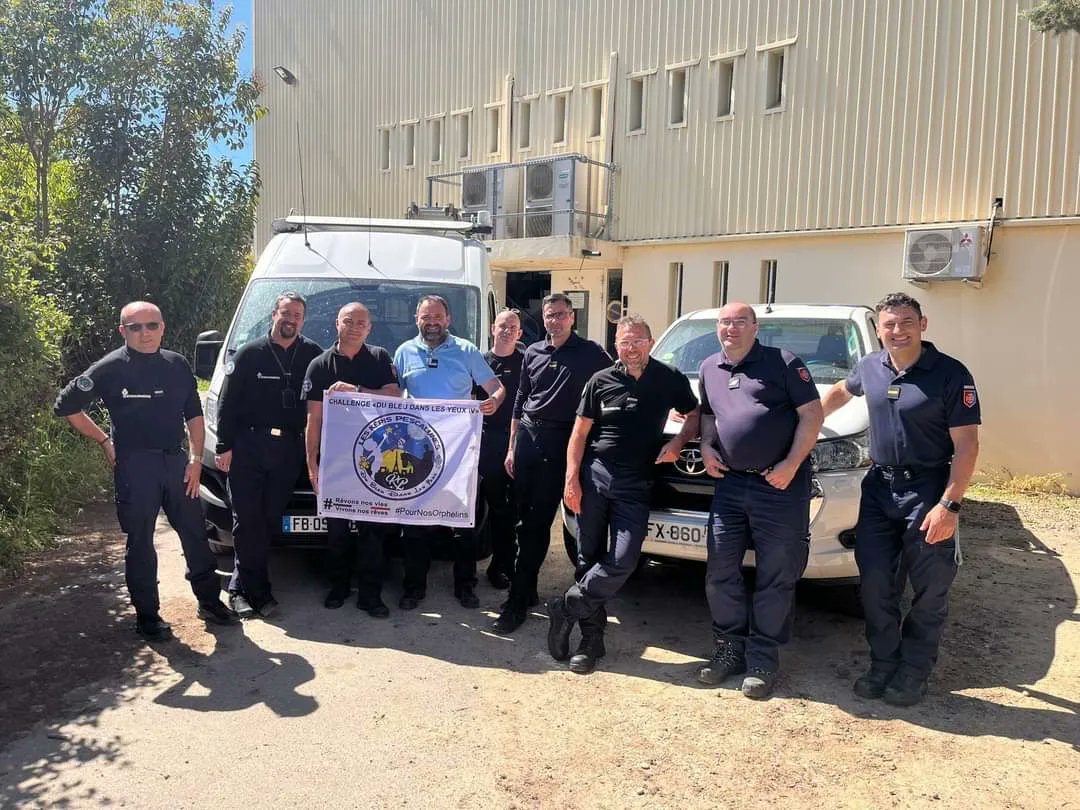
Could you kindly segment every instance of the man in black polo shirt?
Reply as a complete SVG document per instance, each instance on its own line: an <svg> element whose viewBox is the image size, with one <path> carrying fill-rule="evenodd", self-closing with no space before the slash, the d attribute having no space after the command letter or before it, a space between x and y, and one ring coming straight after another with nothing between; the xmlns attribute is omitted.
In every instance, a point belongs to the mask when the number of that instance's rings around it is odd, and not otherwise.
<svg viewBox="0 0 1080 810"><path fill-rule="evenodd" d="M698 403L684 374L648 356L653 344L650 326L640 316L628 315L619 321L615 335L618 363L595 374L585 386L567 451L564 499L568 507L578 514L578 557L574 583L564 595L548 601L549 619L548 648L555 660L569 660L569 669L580 674L590 673L605 652L604 634L607 618L605 606L636 568L648 524L652 465L673 462L687 441L698 434ZM678 435L664 443L664 429L671 409L687 416ZM575 654L569 657L569 639L574 622L581 624L581 642Z"/></svg>
<svg viewBox="0 0 1080 810"><path fill-rule="evenodd" d="M796 584L805 569L809 549L810 455L824 420L818 392L803 361L786 350L761 345L757 340L758 325L755 311L744 303L731 303L720 309L717 330L722 350L704 361L700 370L702 454L707 473L717 479L709 520L706 591L712 617L715 647L711 660L697 673L700 682L715 686L731 675L748 672L742 683L742 694L758 700L770 696L779 670L779 646L788 640ZM744 554L751 546L755 551L756 576L752 604L748 604L741 568Z"/></svg>
<svg viewBox="0 0 1080 810"><path fill-rule="evenodd" d="M535 604L538 575L548 550L552 523L562 496L567 446L576 411L584 385L596 372L611 365L611 359L599 344L578 337L573 331L575 319L572 303L566 294L554 293L543 298L542 309L547 338L528 346L523 357L521 380L515 401L505 466L514 480L519 522L519 553L508 599L492 627L496 632L510 633L524 623L530 604Z"/></svg>
<svg viewBox="0 0 1080 810"><path fill-rule="evenodd" d="M305 314L305 299L297 292L283 292L275 301L269 334L246 343L225 365L225 376L219 399L215 464L228 475L228 488L234 519L233 538L235 558L229 589L232 608L243 618L271 616L279 606L272 593L268 567L270 543L281 527L281 519L302 469L305 414L299 391L308 365L322 350L319 345L301 335Z"/></svg>
<svg viewBox="0 0 1080 810"><path fill-rule="evenodd" d="M948 592L956 572L958 511L976 464L981 413L974 380L964 365L921 338L928 325L918 302L904 293L893 293L877 304L877 333L886 349L863 358L846 380L831 387L822 403L829 414L856 396L866 396L869 414L872 466L863 481L855 545L871 660L870 669L853 684L856 695L904 706L917 704L926 692L948 610ZM902 618L900 603L905 583L897 574L905 569L915 592L909 612Z"/></svg>
<svg viewBox="0 0 1080 810"><path fill-rule="evenodd" d="M324 394L340 391L400 397L401 393L390 355L384 348L364 343L372 330L371 315L362 303L352 302L340 308L336 322L338 342L313 360L308 368L303 385L303 399L307 402L306 458L309 477L317 495L319 484L319 459ZM355 536L347 519L327 517L327 526L332 586L324 601L325 608L340 608L349 596L355 557L358 570L358 590L357 607L376 618L386 618L390 612L381 599L384 532L383 525L357 521Z"/></svg>

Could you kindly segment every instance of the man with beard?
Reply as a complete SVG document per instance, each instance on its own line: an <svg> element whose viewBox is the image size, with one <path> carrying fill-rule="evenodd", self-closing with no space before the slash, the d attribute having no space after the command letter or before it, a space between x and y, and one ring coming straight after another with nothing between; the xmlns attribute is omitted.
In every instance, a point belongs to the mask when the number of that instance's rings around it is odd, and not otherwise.
<svg viewBox="0 0 1080 810"><path fill-rule="evenodd" d="M348 392L397 397L401 395L391 358L384 348L365 343L372 329L371 315L361 302L351 302L341 308L336 319L338 342L317 357L308 367L303 386L303 398L307 403L306 452L308 473L317 497L319 484L319 457L325 393ZM357 607L375 618L386 618L390 612L381 599L384 537L386 530L383 524L355 521L355 534L348 519L328 517L327 528L332 586L324 601L325 608L341 608L350 593L354 562L358 570Z"/></svg>
<svg viewBox="0 0 1080 810"><path fill-rule="evenodd" d="M270 617L279 606L272 593L268 567L269 548L304 464L303 434L306 414L300 399L300 388L310 362L323 351L319 345L301 335L307 302L298 292L289 291L278 295L271 313L271 332L244 345L225 363L225 377L219 397L215 464L228 475L228 490L233 512L234 569L229 586L231 607L243 618Z"/></svg>
<svg viewBox="0 0 1080 810"><path fill-rule="evenodd" d="M416 313L417 337L401 345L395 353L394 362L400 384L409 397L421 399L471 400L473 385L481 387L490 397L480 403L479 411L486 416L495 412L506 397L506 391L476 346L469 341L449 334L451 319L448 301L437 295L425 295L419 299ZM403 610L415 609L426 596L427 575L430 565L430 542L432 533L442 527L405 526L403 530L404 570L403 594L398 605ZM475 529L454 529L454 595L465 608L476 608L480 605L474 589L477 583Z"/></svg>
<svg viewBox="0 0 1080 810"><path fill-rule="evenodd" d="M574 583L564 595L548 601L549 618L548 649L555 660L568 660L570 671L587 675L605 653L606 602L612 599L635 569L648 526L653 464L674 462L687 441L697 435L699 421L698 404L685 374L649 356L653 341L648 323L637 315L627 315L618 322L615 339L618 363L593 375L584 388L567 451L564 497L567 507L578 514L578 557ZM679 434L665 442L663 432L672 409L686 416ZM574 656L569 655L569 637L575 622L580 624L581 642Z"/></svg>
<svg viewBox="0 0 1080 810"><path fill-rule="evenodd" d="M171 627L160 617L154 532L155 522L162 507L180 540L186 562L186 575L198 601L198 616L216 624L236 623L236 615L220 601L220 581L216 572L216 561L207 544L205 525L198 498L204 435L204 419L193 374L183 355L160 349L165 323L158 307L148 302L131 302L121 309L119 330L126 344L100 359L63 389L56 400L55 413L65 418L81 434L99 443L114 471L117 517L126 535L125 578L136 613L136 631L149 641L171 638ZM99 398L106 405L112 424L112 436L97 425L84 410ZM181 449L186 424L189 445L187 454Z"/></svg>

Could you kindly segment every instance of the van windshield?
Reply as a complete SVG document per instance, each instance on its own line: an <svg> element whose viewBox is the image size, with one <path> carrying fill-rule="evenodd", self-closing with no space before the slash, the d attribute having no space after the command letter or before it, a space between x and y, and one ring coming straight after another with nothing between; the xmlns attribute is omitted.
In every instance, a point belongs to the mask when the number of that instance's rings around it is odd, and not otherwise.
<svg viewBox="0 0 1080 810"><path fill-rule="evenodd" d="M861 337L854 323L846 319L776 318L768 319L762 318L759 322L758 340L762 345L773 346L788 350L803 359L816 384L830 385L846 378L850 371L866 353ZM653 349L652 356L675 367L692 378L697 378L702 361L721 350L714 319L692 318L678 323Z"/></svg>
<svg viewBox="0 0 1080 810"><path fill-rule="evenodd" d="M436 293L447 299L451 312L450 333L479 345L479 290L463 285L439 284L436 291L430 282L366 279L255 279L245 292L226 347L230 354L249 341L267 334L270 328L270 317L277 296L286 291L298 291L306 300L303 334L326 349L337 340L335 321L338 312L344 304L358 301L368 307L374 327L367 342L385 348L392 356L398 346L417 335L415 313L418 300L424 294Z"/></svg>

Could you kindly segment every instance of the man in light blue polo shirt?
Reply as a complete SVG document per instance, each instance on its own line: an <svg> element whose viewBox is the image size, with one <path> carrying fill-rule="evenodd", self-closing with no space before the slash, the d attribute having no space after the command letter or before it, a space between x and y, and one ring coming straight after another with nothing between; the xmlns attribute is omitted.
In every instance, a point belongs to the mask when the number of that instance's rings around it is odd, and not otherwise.
<svg viewBox="0 0 1080 810"><path fill-rule="evenodd" d="M399 346L393 359L401 386L407 397L429 399L471 399L474 384L484 389L490 397L480 403L479 409L485 416L493 413L502 403L506 395L504 388L475 345L449 333L450 317L449 304L440 295L425 295L419 300L416 315L418 336ZM434 526L405 526L403 532L404 562L404 585L399 607L403 610L413 610L425 596L427 575L430 564L430 540ZM474 589L477 583L475 530L471 529L454 529L454 595L465 608L476 608L480 605Z"/></svg>

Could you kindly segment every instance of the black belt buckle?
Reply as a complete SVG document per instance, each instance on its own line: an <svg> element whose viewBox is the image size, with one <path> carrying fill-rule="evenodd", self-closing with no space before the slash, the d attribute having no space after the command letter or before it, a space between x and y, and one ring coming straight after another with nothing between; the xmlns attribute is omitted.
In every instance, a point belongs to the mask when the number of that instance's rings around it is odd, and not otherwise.
<svg viewBox="0 0 1080 810"><path fill-rule="evenodd" d="M878 465L878 468L883 478L889 481L894 481L898 479L909 480L913 477L913 472L911 468L900 466L894 466Z"/></svg>

